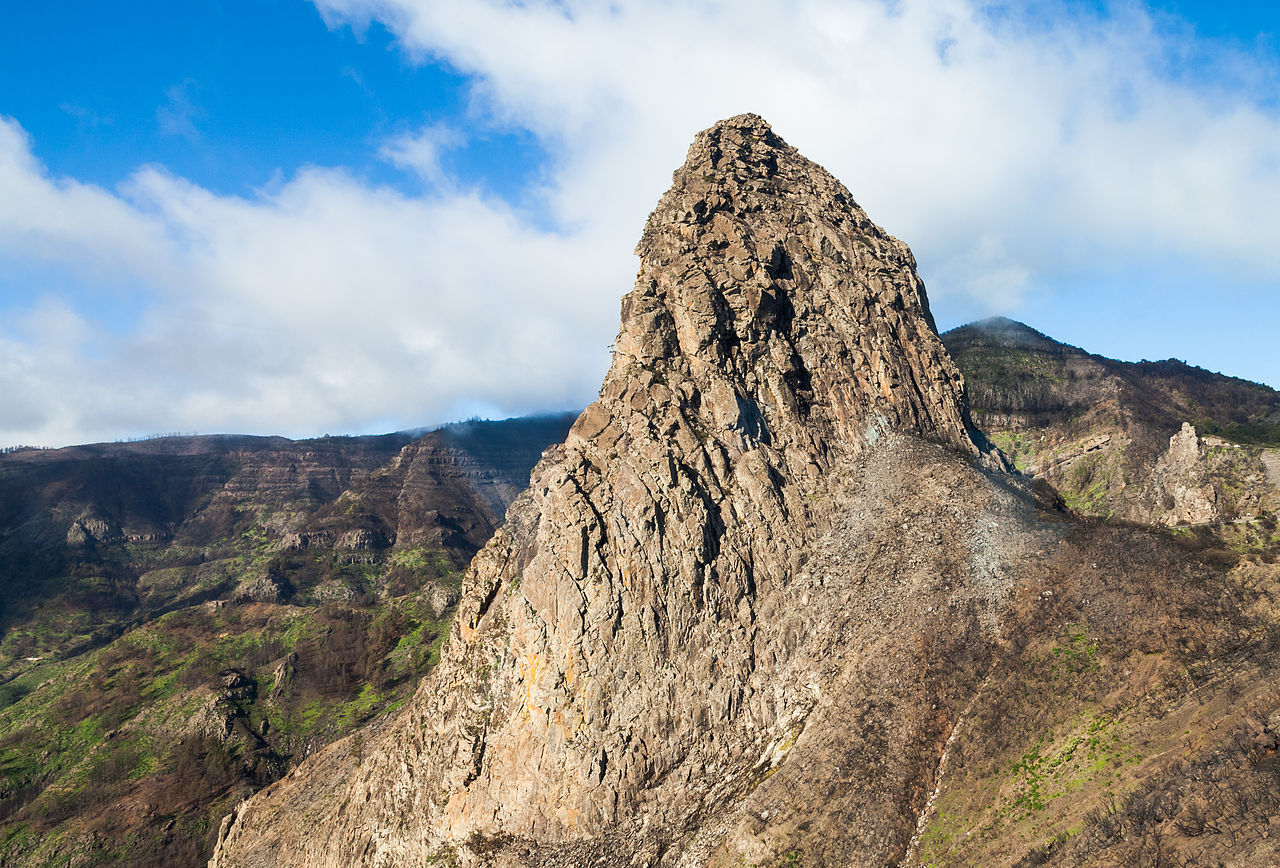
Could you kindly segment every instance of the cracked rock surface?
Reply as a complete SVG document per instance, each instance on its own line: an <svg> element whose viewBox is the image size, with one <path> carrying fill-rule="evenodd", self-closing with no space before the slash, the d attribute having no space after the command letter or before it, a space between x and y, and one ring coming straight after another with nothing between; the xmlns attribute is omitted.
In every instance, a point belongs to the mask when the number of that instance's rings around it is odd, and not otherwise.
<svg viewBox="0 0 1280 868"><path fill-rule="evenodd" d="M318 864L406 864L461 843L519 841L554 847L626 834L639 861L669 858L671 833L740 800L794 748L810 715L836 716L841 724L884 715L885 708L830 707L829 690L851 691L871 675L843 662L852 633L891 615L900 590L877 586L881 599L854 600L868 577L847 539L884 532L873 515L862 530L836 533L868 472L893 475L883 456L921 449L940 462L983 456L970 433L961 377L938 340L910 249L873 224L840 183L784 142L757 116L744 114L701 133L643 230L637 286L624 300L615 357L597 400L578 419L564 445L547 454L499 533L471 565L448 653L407 710L364 743L359 765L338 746L241 808L220 845L214 864ZM965 541L952 578L966 587L945 615L962 638L1004 593L998 562L983 566ZM911 812L922 764L912 762L870 811ZM892 725L885 744L936 739L938 726ZM928 582L932 557L894 566ZM900 524L881 542L890 558L909 526ZM991 497L986 490L964 508L968 525ZM300 805L304 822L277 821L275 811ZM907 691L913 663L906 659L893 684ZM871 845L876 852L902 849L901 835ZM977 470L948 470L984 488Z"/></svg>
<svg viewBox="0 0 1280 868"><path fill-rule="evenodd" d="M561 445L547 452L502 528L471 564L445 657L402 712L312 758L237 810L224 824L213 865L416 865L437 859L477 865L767 865L803 852L809 865L894 865L904 858L936 780L943 749L992 667L1015 595L1034 596L1069 555L1067 518L1042 510L970 428L961 376L939 342L909 248L873 224L840 183L780 139L758 116L742 114L701 133L644 228L636 286L624 299L614 361L600 392ZM1128 542L1100 543L1118 563Z"/></svg>

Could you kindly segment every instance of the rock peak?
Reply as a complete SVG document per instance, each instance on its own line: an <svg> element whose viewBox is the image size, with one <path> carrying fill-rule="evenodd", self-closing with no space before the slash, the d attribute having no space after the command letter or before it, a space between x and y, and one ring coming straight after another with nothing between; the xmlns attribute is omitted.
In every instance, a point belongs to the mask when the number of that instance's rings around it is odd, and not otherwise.
<svg viewBox="0 0 1280 868"><path fill-rule="evenodd" d="M946 452L893 434L929 439L973 456L961 378L935 333L910 250L870 221L840 182L782 141L758 115L740 115L700 133L647 223L639 248L642 261L634 289L624 298L614 358L598 398L578 417L562 447L548 451L504 525L468 569L449 647L409 708L383 731L356 773L338 747L236 814L214 862L220 867L258 859L273 847L297 864L411 864L488 835L568 846L614 836L637 856L626 864L655 864L670 830L687 828L709 806L728 805L794 735L813 704L781 691L783 681L815 685L808 672L842 656L847 644L823 620L851 611L835 596L794 622L784 615L810 603L805 562L828 543L836 550L865 535L828 534L848 517L846 505L874 462L893 465L885 479L911 474L911 448L940 454L977 480L981 476ZM275 824L276 805L304 805L307 823ZM315 795L324 780L350 790L330 798ZM604 864L594 856L544 864ZM300 841L296 826L316 832Z"/></svg>
<svg viewBox="0 0 1280 868"><path fill-rule="evenodd" d="M746 112L720 120L703 132L705 134L714 135L726 129L736 129L740 130L747 129L772 132L772 126L761 116L753 112Z"/></svg>
<svg viewBox="0 0 1280 868"><path fill-rule="evenodd" d="M764 118L754 113L745 113L722 120L697 135L689 153L689 161L697 159L715 169L726 152L734 159L744 159L749 162L764 163L777 158L775 153L796 154L796 149L787 144ZM691 163L687 161L683 169L687 171Z"/></svg>
<svg viewBox="0 0 1280 868"><path fill-rule="evenodd" d="M827 453L829 440L850 444L856 450L890 429L900 429L975 454L960 374L941 346L910 249L872 222L841 183L785 142L759 115L745 114L723 120L696 136L669 189L650 216L636 251L643 259L635 290L625 299L614 368L604 386L638 376L638 369L660 367L689 372L699 390L717 393L763 421L765 429L786 428L817 453Z"/></svg>

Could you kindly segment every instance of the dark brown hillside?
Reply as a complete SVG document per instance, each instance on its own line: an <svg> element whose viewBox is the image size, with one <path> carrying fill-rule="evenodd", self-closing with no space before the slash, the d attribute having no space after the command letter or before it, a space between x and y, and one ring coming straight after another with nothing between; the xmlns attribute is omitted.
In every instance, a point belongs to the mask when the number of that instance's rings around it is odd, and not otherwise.
<svg viewBox="0 0 1280 868"><path fill-rule="evenodd" d="M204 568L244 551L244 535L256 524L290 511L307 513L337 498L348 485L392 458L411 438L404 434L365 438L335 438L293 442L282 438L190 437L19 452L0 456L0 626L5 632L6 665L16 656L49 656L105 637L147 611L181 602L187 595L210 595L232 579L181 584L172 595L149 595L138 581L153 569ZM46 622L35 644L13 645L11 637L34 620ZM57 624L47 623L46 603L78 613Z"/></svg>
<svg viewBox="0 0 1280 868"><path fill-rule="evenodd" d="M980 425L996 430L1014 427L1046 427L1118 397L1123 400L1123 408L1143 424L1172 436L1185 420L1236 442L1280 446L1280 392L1250 381L1210 372L1174 359L1130 363L1105 358L1055 340L1017 321L996 317L953 329L941 337L966 375L972 412Z"/></svg>
<svg viewBox="0 0 1280 868"><path fill-rule="evenodd" d="M1108 359L1056 341L1020 323L999 317L954 329L942 337L965 376L975 423L1012 458L1019 469L1055 485L1072 508L1086 514L1170 525L1213 524L1273 514L1280 506L1280 393L1256 383L1212 373L1175 360L1131 363ZM1238 545L1258 547L1268 536L1253 526L1228 529Z"/></svg>
<svg viewBox="0 0 1280 868"><path fill-rule="evenodd" d="M0 864L198 865L207 860L219 817L237 800L273 780L306 755L400 702L438 658L457 598L458 571L491 534L545 448L564 437L568 416L453 425L421 436L329 437L306 441L251 437L189 437L13 453L0 457L0 597L4 601L0 696Z"/></svg>

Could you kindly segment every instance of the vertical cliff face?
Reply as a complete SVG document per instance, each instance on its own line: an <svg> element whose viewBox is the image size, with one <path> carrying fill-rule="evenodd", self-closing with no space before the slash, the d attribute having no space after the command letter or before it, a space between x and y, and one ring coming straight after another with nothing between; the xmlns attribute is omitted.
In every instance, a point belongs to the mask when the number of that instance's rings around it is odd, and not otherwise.
<svg viewBox="0 0 1280 868"><path fill-rule="evenodd" d="M787 145L758 116L742 114L701 133L645 227L637 286L622 302L622 325L600 397L576 421L565 444L547 453L501 531L471 564L447 656L405 712L354 748L345 742L305 765L230 817L214 864L398 864L459 847L476 858L548 861L536 848L588 846L637 865L697 850L690 829L712 838L708 819L756 792L798 743L815 708L837 729L872 713L860 705L822 706L834 684L863 697L882 689L923 702L914 661L882 685L857 661L846 663L851 641L892 651L899 639L869 634L908 617L897 598L919 583L946 581L954 599L945 623L955 642L989 630L1005 590L1003 572L977 525L985 510L1020 511L953 454L982 457L970 434L961 377L938 340L910 251L871 222L840 183ZM885 815L914 817L937 756L907 746L938 743L955 698L944 690L931 698L935 714L902 714L885 737L885 755L916 753L877 786ZM901 563L909 520L937 514L952 547ZM902 854L911 825L897 821L893 831L864 841L868 854ZM903 474L927 471L934 494L904 512ZM882 570L894 586L867 592L868 570ZM968 487L963 510L948 502ZM815 758L832 747L818 739Z"/></svg>

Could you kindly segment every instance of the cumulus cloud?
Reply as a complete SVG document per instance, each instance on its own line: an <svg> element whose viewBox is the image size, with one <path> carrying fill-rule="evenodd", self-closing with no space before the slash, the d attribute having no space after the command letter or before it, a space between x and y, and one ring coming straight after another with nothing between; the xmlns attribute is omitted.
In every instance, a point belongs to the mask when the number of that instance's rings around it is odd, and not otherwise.
<svg viewBox="0 0 1280 868"><path fill-rule="evenodd" d="M480 96L498 116L533 131L557 148L559 172L552 186L554 212L569 225L604 221L622 235L653 202L693 131L720 117L751 109L765 115L780 133L843 179L875 219L914 245L925 272L952 278L933 285L935 295L960 294L997 308L1043 275L1072 269L1076 260L1188 255L1252 275L1280 276L1280 248L1275 243L1274 202L1280 201L1280 118L1241 91L1179 75L1191 48L1178 35L1161 32L1138 7L1103 18L1064 4L1034 4L1034 15L971 0L902 0L898 2L731 0L684 3L639 0L456 4L434 0L314 0L332 25L381 19L420 57L442 58L476 77ZM1235 55L1222 60L1236 80L1246 79L1247 64ZM992 260L993 237L1005 253ZM992 269L962 267L987 260Z"/></svg>
<svg viewBox="0 0 1280 868"><path fill-rule="evenodd" d="M308 169L270 193L248 198L221 196L154 167L141 169L117 192L50 177L31 155L27 139L15 121L0 122L0 234L8 243L7 256L32 255L85 264L83 281L103 277L89 266L104 262L149 281L149 303L126 333L103 343L99 326L53 298L11 315L0 329L0 389L9 398L0 437L6 443L62 443L164 430L280 432L296 435L401 428L478 413L503 414L576 406L593 391L603 373L617 308L616 260L586 234L560 235L531 229L505 204L469 191L422 199L367 185L339 170Z"/></svg>
<svg viewBox="0 0 1280 868"><path fill-rule="evenodd" d="M0 121L0 254L57 263L94 282L136 280L148 303L125 335L89 348L94 326L83 311L36 306L24 326L0 326L0 387L25 409L0 420L0 442L55 441L173 429L318 432L411 426L479 412L502 413L579 405L590 398L604 370L620 297L634 276L633 242L695 131L739 111L759 111L786 138L843 180L874 219L912 245L933 298L978 315L1012 309L1035 292L1150 262L1212 273L1225 281L1280 281L1274 202L1280 201L1280 117L1265 96L1275 78L1245 54L1188 59L1187 35L1161 27L1137 6L1102 16L1076 4L999 5L977 0L699 0L554 0L446 2L434 0L312 0L332 28L383 22L411 59L444 62L472 79L473 116L535 136L546 155L533 215L454 182L441 155L466 145L456 126L432 126L375 146L383 159L419 175L431 188L418 197L375 186L338 168L310 168L254 197L220 196L155 167L143 167L117 191L49 176L16 121Z"/></svg>
<svg viewBox="0 0 1280 868"><path fill-rule="evenodd" d="M139 211L108 191L70 179L52 179L33 156L29 137L15 119L0 116L0 252L69 264L80 272L104 277L115 274L141 274L160 281L177 277L163 249L164 226L151 216Z"/></svg>

